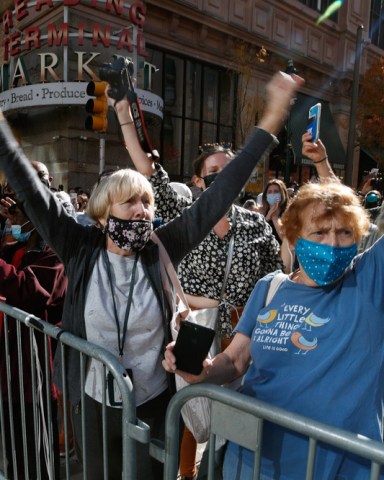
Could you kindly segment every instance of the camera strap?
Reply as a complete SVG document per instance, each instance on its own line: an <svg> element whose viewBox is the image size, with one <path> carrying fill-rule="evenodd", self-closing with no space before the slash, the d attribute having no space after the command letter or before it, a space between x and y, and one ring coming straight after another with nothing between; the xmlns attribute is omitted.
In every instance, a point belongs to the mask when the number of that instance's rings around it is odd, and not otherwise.
<svg viewBox="0 0 384 480"><path fill-rule="evenodd" d="M158 152L152 148L148 135L145 124L144 116L142 112L138 98L133 86L131 75L129 71L127 71L128 81L128 86L126 94L131 108L134 123L139 140L141 146L145 152L151 154L155 158L159 158Z"/></svg>

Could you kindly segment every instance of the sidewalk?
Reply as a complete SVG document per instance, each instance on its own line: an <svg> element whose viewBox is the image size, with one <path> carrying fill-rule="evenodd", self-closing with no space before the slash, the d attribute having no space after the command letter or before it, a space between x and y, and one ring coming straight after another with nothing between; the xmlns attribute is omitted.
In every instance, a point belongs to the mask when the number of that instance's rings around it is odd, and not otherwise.
<svg viewBox="0 0 384 480"><path fill-rule="evenodd" d="M70 476L71 480L83 480L82 466L77 460L76 455L70 455ZM197 464L199 464L206 444L198 444L197 458L196 460ZM61 478L66 478L65 457L61 457L60 462L61 467L60 472ZM1 441L0 444L0 472L4 469L2 454ZM137 479L140 480L145 480L143 479Z"/></svg>
<svg viewBox="0 0 384 480"><path fill-rule="evenodd" d="M70 475L71 480L83 480L82 468L81 464L77 460L76 456L72 455L70 458L70 465L71 477ZM202 444L198 444L198 448L196 461L198 465L199 464L204 450L206 445L206 443ZM66 478L65 471L65 458L61 458L61 478ZM137 479L140 480L145 480L143 479Z"/></svg>

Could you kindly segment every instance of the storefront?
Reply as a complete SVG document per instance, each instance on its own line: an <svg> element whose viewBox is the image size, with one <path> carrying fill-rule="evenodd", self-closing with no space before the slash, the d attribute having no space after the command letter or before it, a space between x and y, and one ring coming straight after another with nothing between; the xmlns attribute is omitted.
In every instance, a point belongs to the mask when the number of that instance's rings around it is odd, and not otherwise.
<svg viewBox="0 0 384 480"><path fill-rule="evenodd" d="M112 1L57 0L39 1L27 3L19 0L14 0L2 14L1 34L2 42L2 57L0 106L9 120L29 157L48 163L56 184L63 184L67 189L79 184L88 190L94 182L101 167L127 166L129 162L112 109L108 110L108 127L105 133L85 130L86 112L85 107L88 97L86 90L89 81L98 79L100 65L113 61L115 56L128 57L134 63L137 82L136 92L142 107L150 122L153 117L160 124L163 117L163 99L150 91L150 77L154 67L146 62L149 53L145 50L144 28L146 9L142 2L134 2L129 5ZM101 159L101 148L105 141L106 157Z"/></svg>
<svg viewBox="0 0 384 480"><path fill-rule="evenodd" d="M203 144L224 142L240 149L265 105L265 84L276 70L285 70L290 57L307 82L290 116L289 135L283 128L280 148L273 152L265 166L260 166L249 184L252 193L257 193L269 177L276 176L302 181L310 177L312 170L300 153L300 137L305 128L308 102L321 101L323 108L321 134L331 153L331 160L339 175L344 176L344 153L347 139L353 59L355 24L367 20L364 8L351 12L343 5L340 16L316 27L316 10L296 0L263 2L213 2L209 0L126 2L122 0L5 0L0 8L2 12L0 31L2 66L0 81L0 105L11 122L28 156L48 163L56 184L62 184L67 188L79 185L90 189L101 168L101 144L105 140L105 168L131 166L112 108L108 112L108 128L106 134L85 130L86 87L89 81L97 79L99 67L117 56L129 57L135 65L136 87L152 141L173 180L188 181L192 174L192 161Z"/></svg>

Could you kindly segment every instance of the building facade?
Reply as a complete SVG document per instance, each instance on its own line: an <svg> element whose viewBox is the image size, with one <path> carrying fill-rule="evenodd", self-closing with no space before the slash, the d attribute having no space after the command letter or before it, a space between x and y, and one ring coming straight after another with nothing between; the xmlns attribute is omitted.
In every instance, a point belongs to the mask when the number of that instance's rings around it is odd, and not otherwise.
<svg viewBox="0 0 384 480"><path fill-rule="evenodd" d="M264 109L266 83L273 73L293 65L306 82L297 99L280 137L281 144L271 155L269 161L257 171L248 188L253 193L259 192L269 175L301 182L311 177L312 172L309 162L300 157L300 139L306 125L309 106L322 102L321 136L328 149L334 169L343 178L345 174L355 64L357 56L361 74L384 52L383 2L375 0L348 0L331 16L317 25L316 21L332 2L328 0L183 0L165 0L127 3L121 0L12 0L2 2L1 51L2 66L0 104L18 135L29 157L47 163L57 185L62 183L66 189L77 185L89 190L100 170L130 165L113 112L108 111L108 131L104 134L84 129L88 81L97 80L100 64L112 61L115 54L129 57L134 63L138 94L145 114L150 137L172 179L186 182L192 177L192 160L204 145L223 142L239 149ZM353 151L353 184L358 183L359 149ZM357 43L358 29L364 26L361 44ZM362 53L357 55L359 45Z"/></svg>

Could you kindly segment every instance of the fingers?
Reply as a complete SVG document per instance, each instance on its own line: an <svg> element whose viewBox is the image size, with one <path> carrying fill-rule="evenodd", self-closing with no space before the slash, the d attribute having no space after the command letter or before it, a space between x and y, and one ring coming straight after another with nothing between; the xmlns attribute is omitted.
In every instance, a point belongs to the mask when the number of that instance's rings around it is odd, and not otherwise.
<svg viewBox="0 0 384 480"><path fill-rule="evenodd" d="M212 365L212 360L208 358L204 360L203 364L203 368L202 372L198 375L194 375L184 371L177 369L176 358L173 354L173 349L175 344L175 340L167 345L162 363L163 367L167 372L176 374L183 378L187 383L192 384L202 382L206 377L208 373L209 369Z"/></svg>
<svg viewBox="0 0 384 480"><path fill-rule="evenodd" d="M311 142L312 137L311 133L310 133L306 131L302 136L302 143L309 142Z"/></svg>
<svg viewBox="0 0 384 480"><path fill-rule="evenodd" d="M294 80L298 87L301 86L303 86L305 84L305 80L301 77L296 74L290 75L292 76L290 77Z"/></svg>
<svg viewBox="0 0 384 480"><path fill-rule="evenodd" d="M115 100L111 97L108 95L108 90L105 92L107 93L106 96L108 106L113 107L115 106Z"/></svg>
<svg viewBox="0 0 384 480"><path fill-rule="evenodd" d="M171 373L175 373L176 371L176 358L173 354L173 349L175 344L175 340L166 346L165 354L164 355L164 359L162 362L163 367L167 372Z"/></svg>
<svg viewBox="0 0 384 480"><path fill-rule="evenodd" d="M1 199L0 208L0 212L2 216L6 218L10 218L13 217L15 212L10 213L8 209L17 203L12 199L8 197L5 198Z"/></svg>
<svg viewBox="0 0 384 480"><path fill-rule="evenodd" d="M307 132L302 135L302 154L313 161L319 161L326 156L326 150L324 145L320 139L315 142L311 141L312 137L310 133Z"/></svg>
<svg viewBox="0 0 384 480"><path fill-rule="evenodd" d="M293 94L300 86L304 85L305 82L303 78L296 75L290 75L281 71L274 75L271 82L275 87L279 87L287 91L288 93Z"/></svg>
<svg viewBox="0 0 384 480"><path fill-rule="evenodd" d="M269 213L271 217L278 212L279 206L279 201L277 200L275 204L271 206L270 207L269 212L267 213Z"/></svg>

